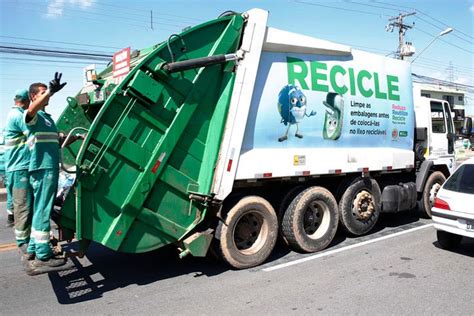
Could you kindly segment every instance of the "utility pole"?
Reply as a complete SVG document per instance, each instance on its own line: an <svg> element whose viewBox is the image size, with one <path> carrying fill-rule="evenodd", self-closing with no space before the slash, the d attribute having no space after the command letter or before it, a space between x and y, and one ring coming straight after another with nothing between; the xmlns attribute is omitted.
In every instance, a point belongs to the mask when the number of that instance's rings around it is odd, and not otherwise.
<svg viewBox="0 0 474 316"><path fill-rule="evenodd" d="M405 17L411 16L416 14L416 12L412 12L404 14L400 13L398 16L390 18L389 21L390 22L386 27L386 32L393 32L393 28L398 28L399 38L399 43L397 51L397 55L399 59L403 60L405 56L411 56L415 52L409 51L411 50L405 51L403 49L405 45L404 40L404 36L407 29L413 28L414 23L411 25L404 24L403 21Z"/></svg>
<svg viewBox="0 0 474 316"><path fill-rule="evenodd" d="M153 23L153 12L154 11L150 10L150 16L151 30L154 30Z"/></svg>

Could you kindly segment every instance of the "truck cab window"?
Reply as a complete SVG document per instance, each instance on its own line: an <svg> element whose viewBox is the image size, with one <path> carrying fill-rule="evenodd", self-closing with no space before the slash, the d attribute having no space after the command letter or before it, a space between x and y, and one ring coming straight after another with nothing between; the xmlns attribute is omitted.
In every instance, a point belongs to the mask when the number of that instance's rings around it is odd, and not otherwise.
<svg viewBox="0 0 474 316"><path fill-rule="evenodd" d="M444 115L443 107L442 103L438 102L431 102L431 111L432 125L432 129L433 133L446 133L446 127Z"/></svg>

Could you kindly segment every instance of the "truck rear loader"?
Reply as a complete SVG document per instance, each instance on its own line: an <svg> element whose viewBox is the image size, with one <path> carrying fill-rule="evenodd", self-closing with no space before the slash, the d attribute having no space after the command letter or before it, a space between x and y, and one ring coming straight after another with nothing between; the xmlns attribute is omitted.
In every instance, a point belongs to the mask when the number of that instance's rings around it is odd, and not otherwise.
<svg viewBox="0 0 474 316"><path fill-rule="evenodd" d="M210 250L236 269L253 267L265 261L272 251L279 235L294 251L318 252L330 244L339 225L351 235L366 235L375 225L381 213L418 209L428 217L437 191L455 166L453 125L448 102L414 96L409 63L353 49L348 46L268 27L268 11L254 9L242 14L227 12L218 18L170 36L168 40L149 49L132 54L131 70L121 82L113 82L111 67L107 68L75 97L71 97L58 123L58 128L71 134L81 131L87 132L84 142L63 150L65 170L76 174L76 180L57 215L62 239L79 239L83 252L91 240L117 251L135 253L151 251L169 244L176 244L181 255L205 256Z"/></svg>

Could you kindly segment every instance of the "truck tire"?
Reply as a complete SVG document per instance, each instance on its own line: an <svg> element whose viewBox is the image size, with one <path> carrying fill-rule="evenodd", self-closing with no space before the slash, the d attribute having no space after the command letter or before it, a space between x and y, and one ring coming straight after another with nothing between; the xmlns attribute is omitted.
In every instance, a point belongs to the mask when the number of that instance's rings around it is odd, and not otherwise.
<svg viewBox="0 0 474 316"><path fill-rule="evenodd" d="M298 186L291 188L286 194L282 200L279 206L277 214L278 219L279 229L278 241L282 242L284 245L289 246L289 244L284 235L282 229L283 225L282 224L284 215L289 206L296 196L306 188L302 185L298 185Z"/></svg>
<svg viewBox="0 0 474 316"><path fill-rule="evenodd" d="M446 178L443 173L439 171L434 171L427 179L421 195L421 200L418 201L418 208L422 216L426 218L431 218L431 209L434 204L434 199L441 186L446 180Z"/></svg>
<svg viewBox="0 0 474 316"><path fill-rule="evenodd" d="M381 193L379 185L374 179L368 178L356 178L343 194L339 203L340 221L344 230L353 235L359 236L368 233L375 225L380 215Z"/></svg>
<svg viewBox="0 0 474 316"><path fill-rule="evenodd" d="M437 230L437 239L438 243L441 247L442 248L448 250L452 249L459 245L462 239L462 236L443 231Z"/></svg>
<svg viewBox="0 0 474 316"><path fill-rule="evenodd" d="M243 198L226 214L224 222L220 222L216 231L216 237L219 241L219 251L222 255L223 260L231 266L237 269L243 269L253 267L258 265L265 261L271 253L275 245L278 233L278 223L276 214L273 208L269 202L261 197L253 196L248 196Z"/></svg>
<svg viewBox="0 0 474 316"><path fill-rule="evenodd" d="M296 196L287 209L284 215L282 223L282 233L289 246L296 251L307 252L315 252L326 248L333 239L336 233L339 219L337 203L333 195L327 189L320 187L310 187Z"/></svg>

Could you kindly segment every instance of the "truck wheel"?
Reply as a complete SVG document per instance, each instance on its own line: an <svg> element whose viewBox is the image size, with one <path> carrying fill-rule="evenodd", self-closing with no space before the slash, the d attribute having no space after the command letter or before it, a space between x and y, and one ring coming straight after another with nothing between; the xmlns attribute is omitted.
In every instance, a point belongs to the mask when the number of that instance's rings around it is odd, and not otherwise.
<svg viewBox="0 0 474 316"><path fill-rule="evenodd" d="M314 252L319 251L327 247L333 239L336 233L338 224L338 218L337 203L333 195L327 189L320 187L310 187L296 196L287 209L284 215L282 223L282 232L285 239L291 248L297 251L310 252Z"/></svg>
<svg viewBox="0 0 474 316"><path fill-rule="evenodd" d="M226 215L224 223L220 222L216 232L216 237L219 241L220 251L224 260L233 267L239 269L243 269L253 267L258 265L265 261L271 253L275 245L278 233L278 224L277 217L273 208L269 202L261 197L253 196L248 196L240 200Z"/></svg>
<svg viewBox="0 0 474 316"><path fill-rule="evenodd" d="M441 248L448 250L452 249L459 245L462 239L462 236L443 231L437 230L437 240Z"/></svg>
<svg viewBox="0 0 474 316"><path fill-rule="evenodd" d="M434 204L434 200L441 186L446 180L446 178L443 173L439 171L434 171L428 178L423 189L422 196L420 201L418 201L418 208L422 216L429 218L431 218L431 209Z"/></svg>
<svg viewBox="0 0 474 316"><path fill-rule="evenodd" d="M299 186L294 187L287 192L280 204L277 215L278 219L279 229L279 240L288 246L289 245L287 240L283 233L282 229L283 225L282 224L284 215L289 206L294 199L300 192L304 190L304 186L303 185L299 185Z"/></svg>
<svg viewBox="0 0 474 316"><path fill-rule="evenodd" d="M344 230L354 235L359 236L367 233L373 228L379 218L380 212L381 191L378 184L374 179L366 178L358 178L349 186L342 196L339 203L340 221Z"/></svg>

